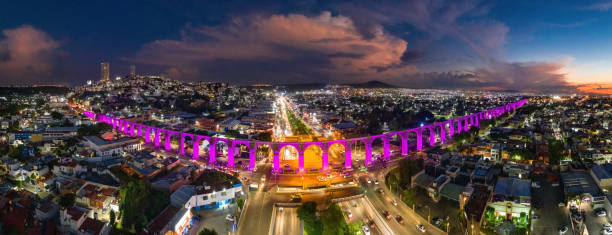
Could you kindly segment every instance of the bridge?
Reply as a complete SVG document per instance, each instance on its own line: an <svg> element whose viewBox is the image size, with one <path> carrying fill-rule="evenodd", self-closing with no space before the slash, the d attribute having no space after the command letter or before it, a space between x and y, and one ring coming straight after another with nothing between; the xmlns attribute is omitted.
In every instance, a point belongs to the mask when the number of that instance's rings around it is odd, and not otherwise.
<svg viewBox="0 0 612 235"><path fill-rule="evenodd" d="M351 146L356 143L365 144L365 165L369 166L372 162L372 148L374 140L380 140L383 144L382 157L386 160L390 160L390 139L399 137L401 141L401 154L405 156L409 153L408 138L416 138L416 151L424 149L423 136L429 136L427 146L434 146L439 143L447 142L453 135L467 131L473 126L479 127L479 121L497 118L507 112L513 112L525 104L527 100L521 100L516 102L465 116L401 131L395 131L376 135L347 139L311 142L272 142L215 137L186 133L145 125L84 110L83 114L93 120L109 124L116 130L130 136L143 138L146 143L151 143L161 148L163 138L165 151L177 151L177 153L185 156L186 140L192 141L192 159L200 159L200 147L204 140L208 143L208 164L216 164L216 143L223 142L228 148L227 167L234 168L235 164L233 151L236 147L245 146L249 153L249 164L248 169L251 171L255 169L256 157L256 150L262 146L268 146L273 152L273 171L277 173L281 172L279 154L283 149L290 146L296 149L299 154L299 172L304 172L304 152L308 147L318 146L321 150L322 167L321 171L329 171L328 156L329 149L332 145L339 144L345 148L344 169L352 168ZM171 143L173 138L179 142L178 149L173 149Z"/></svg>

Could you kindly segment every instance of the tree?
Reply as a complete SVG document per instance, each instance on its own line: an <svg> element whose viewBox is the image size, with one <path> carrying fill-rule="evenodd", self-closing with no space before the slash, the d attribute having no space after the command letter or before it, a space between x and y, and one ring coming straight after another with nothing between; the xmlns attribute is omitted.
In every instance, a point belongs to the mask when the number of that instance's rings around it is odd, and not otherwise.
<svg viewBox="0 0 612 235"><path fill-rule="evenodd" d="M558 141L553 139L548 141L548 150L551 162L558 162L563 159L564 146L562 142Z"/></svg>
<svg viewBox="0 0 612 235"><path fill-rule="evenodd" d="M120 212L122 216L122 227L132 232L140 231L153 218L159 214L169 203L169 197L168 193L152 189L150 184L148 181L139 180L135 181L132 181L120 188L121 203L120 204Z"/></svg>
<svg viewBox="0 0 612 235"><path fill-rule="evenodd" d="M396 189L398 189L398 185L399 181L395 174L391 173L387 175L387 183L390 187L392 191L394 187Z"/></svg>
<svg viewBox="0 0 612 235"><path fill-rule="evenodd" d="M237 206L241 209L243 208L244 204L244 199L242 198L238 198L237 201Z"/></svg>
<svg viewBox="0 0 612 235"><path fill-rule="evenodd" d="M104 131L108 131L112 129L113 128L109 125L105 123L98 123L96 124L87 126L83 126L77 131L78 135L83 136L93 135L97 135Z"/></svg>
<svg viewBox="0 0 612 235"><path fill-rule="evenodd" d="M408 188L403 191L402 199L406 204L410 206L415 204L415 200L416 194L415 190L411 188Z"/></svg>
<svg viewBox="0 0 612 235"><path fill-rule="evenodd" d="M59 203L60 207L63 209L70 207L75 204L76 195L73 193L70 193L60 196Z"/></svg>
<svg viewBox="0 0 612 235"><path fill-rule="evenodd" d="M400 163L398 168L399 174L399 184L403 186L408 185L411 183L411 177L421 171L422 169L420 160L417 160L405 158L400 161Z"/></svg>
<svg viewBox="0 0 612 235"><path fill-rule="evenodd" d="M321 220L323 225L323 235L336 235L347 234L349 229L347 224L345 220L341 209L338 204L332 204L327 210L323 212L321 216Z"/></svg>
<svg viewBox="0 0 612 235"><path fill-rule="evenodd" d="M51 112L51 117L55 120L59 120L63 119L64 115L63 114L56 111L52 111L54 112Z"/></svg>
<svg viewBox="0 0 612 235"><path fill-rule="evenodd" d="M264 141L272 141L272 134L269 132L263 132L259 134L256 138L257 140Z"/></svg>
<svg viewBox="0 0 612 235"><path fill-rule="evenodd" d="M304 229L308 235L318 235L322 234L323 227L316 215L317 209L316 211L317 206L317 202L305 202L298 208L297 213L298 217L304 224Z"/></svg>
<svg viewBox="0 0 612 235"><path fill-rule="evenodd" d="M217 233L214 229L204 228L203 230L198 233L198 235L217 235Z"/></svg>
<svg viewBox="0 0 612 235"><path fill-rule="evenodd" d="M109 218L111 226L112 225L114 225L116 217L114 210L110 210Z"/></svg>

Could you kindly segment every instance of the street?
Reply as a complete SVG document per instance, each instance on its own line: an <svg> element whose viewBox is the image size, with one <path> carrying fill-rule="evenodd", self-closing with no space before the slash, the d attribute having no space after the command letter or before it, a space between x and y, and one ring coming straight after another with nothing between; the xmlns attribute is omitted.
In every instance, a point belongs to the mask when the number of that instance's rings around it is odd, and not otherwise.
<svg viewBox="0 0 612 235"><path fill-rule="evenodd" d="M351 223L355 222L362 221L365 226L368 226L368 222L374 218L374 212L366 209L365 199L362 198L348 201L339 203L342 209L346 209L351 212L352 216L351 218L347 218L347 223ZM370 235L383 235L379 228L382 224L376 224L375 222L375 226L369 227L370 231Z"/></svg>
<svg viewBox="0 0 612 235"><path fill-rule="evenodd" d="M276 212L276 216L273 229L274 233L272 234L280 234L278 235L290 234L303 235L303 223L299 219L297 215L297 207L273 207Z"/></svg>
<svg viewBox="0 0 612 235"><path fill-rule="evenodd" d="M414 213L411 208L410 208L402 202L387 189L384 185L384 179L381 175L378 179L380 183L377 185L373 183L366 184L366 195L376 209L378 214L387 211L391 214L392 218L385 221L395 234L422 234L416 227L417 224L423 224L427 230L425 234L446 234L434 228L433 228L423 219ZM401 215L404 220L404 224L399 224L395 219L396 215ZM398 202L397 206L392 204L392 200L396 200ZM375 191L379 188L383 190L383 194Z"/></svg>

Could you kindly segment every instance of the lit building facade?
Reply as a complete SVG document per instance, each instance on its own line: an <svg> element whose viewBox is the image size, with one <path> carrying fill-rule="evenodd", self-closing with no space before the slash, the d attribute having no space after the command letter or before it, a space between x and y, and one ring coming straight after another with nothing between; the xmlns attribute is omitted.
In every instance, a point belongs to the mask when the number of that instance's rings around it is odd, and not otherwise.
<svg viewBox="0 0 612 235"><path fill-rule="evenodd" d="M109 73L110 68L109 68L110 66L108 62L101 62L101 81L109 81L110 79Z"/></svg>

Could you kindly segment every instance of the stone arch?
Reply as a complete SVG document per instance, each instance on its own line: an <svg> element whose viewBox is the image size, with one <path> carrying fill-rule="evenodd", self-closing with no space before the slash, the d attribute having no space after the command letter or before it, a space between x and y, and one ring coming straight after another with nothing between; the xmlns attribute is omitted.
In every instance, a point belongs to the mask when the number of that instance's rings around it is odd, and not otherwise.
<svg viewBox="0 0 612 235"><path fill-rule="evenodd" d="M180 140L179 139L180 133L176 131L170 130L168 130L167 133L165 140L165 149L166 151L170 151L172 150L172 146L171 144L173 135L175 138L176 136L177 143L177 145Z"/></svg>
<svg viewBox="0 0 612 235"><path fill-rule="evenodd" d="M194 135L190 133L181 133L180 136L181 134L180 138L179 151L181 155L185 155L185 140L187 136L189 138L189 142L186 143L193 143L194 141ZM193 152L193 149L192 150Z"/></svg>
<svg viewBox="0 0 612 235"><path fill-rule="evenodd" d="M302 145L304 159L303 162L304 169L308 171L316 171L323 168L324 162L323 164L324 151L323 142L303 142ZM324 157L327 157L326 153ZM313 155L315 157L309 157Z"/></svg>
<svg viewBox="0 0 612 235"><path fill-rule="evenodd" d="M156 128L155 130L154 145L157 147L161 146L161 139L163 139L165 135L166 131L165 129L161 128Z"/></svg>
<svg viewBox="0 0 612 235"><path fill-rule="evenodd" d="M419 151L422 149L422 142L421 129L417 128L413 128L415 129L410 129L406 131L407 140L408 152Z"/></svg>
<svg viewBox="0 0 612 235"><path fill-rule="evenodd" d="M229 147L230 143L229 144L230 140L229 139L223 138L213 137L212 143L209 148L209 153L214 160L213 164L217 162L217 156L221 155L222 157L223 155L224 149L229 155L229 151L231 151L231 148Z"/></svg>
<svg viewBox="0 0 612 235"><path fill-rule="evenodd" d="M210 154L210 137L206 136L198 135L196 135L194 140L193 142L192 151L192 155L193 155L192 159L200 159L200 152L203 150L207 151L206 150L207 146L209 148L207 153ZM209 162L212 162L210 157L214 157L209 155Z"/></svg>
<svg viewBox="0 0 612 235"><path fill-rule="evenodd" d="M443 143L447 141L446 138L446 132L444 126L445 126L444 122L438 122L433 125L437 143L439 139L440 144L441 143Z"/></svg>
<svg viewBox="0 0 612 235"><path fill-rule="evenodd" d="M236 156L238 156L238 158L250 158L250 142L247 140L237 140L235 139L231 141L231 146L232 150L227 152L232 154L230 155L232 156L228 155L228 165L233 167L235 165L234 161ZM241 167L245 167L244 163L240 160L239 159L239 164ZM241 155L244 153L244 156Z"/></svg>
<svg viewBox="0 0 612 235"><path fill-rule="evenodd" d="M389 147L391 154L401 153L399 154L406 155L407 153L407 143L404 143L407 141L406 136L406 132L404 131L394 131L396 132L392 132L388 133L389 145Z"/></svg>
<svg viewBox="0 0 612 235"><path fill-rule="evenodd" d="M300 152L299 144L297 143L279 143L279 161L284 161L285 163L281 168L285 171L290 172L294 170L298 170L304 165L301 165L301 164L303 160L303 156ZM293 168L291 163L294 163L294 160L298 162L297 167ZM293 153L297 154L297 158L293 158Z"/></svg>
<svg viewBox="0 0 612 235"><path fill-rule="evenodd" d="M262 142L259 141L255 142L256 155L258 159L261 158L267 158L273 155L273 151L272 146L274 145L270 142Z"/></svg>
<svg viewBox="0 0 612 235"><path fill-rule="evenodd" d="M378 150L379 150L381 154L379 155L383 158L380 159L389 160L390 160L390 153L389 140L388 136L384 134L379 134L381 135L375 135L370 137L373 152L377 146L377 143L382 143L382 144Z"/></svg>
<svg viewBox="0 0 612 235"><path fill-rule="evenodd" d="M351 160L354 161L363 161L363 164L366 165L370 162L368 161L366 164L366 144L365 139L367 138L354 138L356 139L351 139L347 140L347 144L351 145L350 146L351 152Z"/></svg>
<svg viewBox="0 0 612 235"><path fill-rule="evenodd" d="M427 143L427 146L435 146L436 142L435 139L435 133L434 129L432 125L424 125L426 126L422 126L421 129L422 136L425 141L423 142Z"/></svg>
<svg viewBox="0 0 612 235"><path fill-rule="evenodd" d="M346 167L351 165L351 156L350 147L349 145L347 149L347 145L346 140L332 140L327 142L328 146L327 146L329 155L328 156L328 159L334 160L332 164L333 168ZM329 156L330 155L334 156L336 157L330 157ZM332 151L336 151L333 154ZM344 156L344 159L342 159L342 156ZM328 162L329 163L332 161Z"/></svg>

